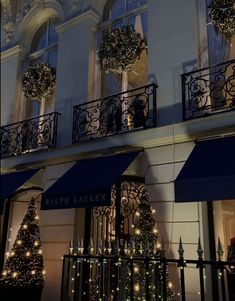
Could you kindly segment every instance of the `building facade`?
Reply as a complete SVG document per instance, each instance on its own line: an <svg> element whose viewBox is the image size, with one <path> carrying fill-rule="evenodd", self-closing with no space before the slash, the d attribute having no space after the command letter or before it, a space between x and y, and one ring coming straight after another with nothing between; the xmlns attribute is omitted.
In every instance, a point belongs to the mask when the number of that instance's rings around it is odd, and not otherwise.
<svg viewBox="0 0 235 301"><path fill-rule="evenodd" d="M67 254L71 240L87 243L92 238L98 247L103 235L116 235L118 231L115 222L117 216L114 202L109 213L102 215L99 202L103 205L101 196L84 195L82 200L66 201L66 193L76 188L77 183L72 187L68 178L63 198L57 195L54 186L60 179L63 187L63 177L74 168L78 170L77 181L83 182L89 192L96 187L93 183L100 177L106 184L110 174L117 174L111 185L122 176L121 187L127 190L133 185L147 188L151 204L156 211L155 216L160 237L164 239L167 258L178 258L179 238L183 241L186 259L197 259L198 239L200 237L205 259L215 259L218 236L222 244L225 261L228 256L228 248L235 233L235 198L234 189L229 197L222 195L200 199L176 200L175 181L197 142L231 138L230 148L234 151L235 117L235 80L234 76L235 62L235 35L225 37L217 32L209 17L208 2L204 0L157 1L149 0L84 1L42 0L13 1L3 0L1 7L1 175L10 174L37 168L37 172L19 186L6 197L1 217L1 227L2 261L6 259L5 252L10 250L14 241L28 202L32 197L36 198L40 212L40 227L46 278L42 300L60 301L62 276L62 257ZM104 70L99 61L100 43L109 32L129 24L142 37L142 49L137 61L127 70L120 72ZM33 65L49 63L51 89L44 93L34 92L47 76L39 72L40 80L25 75ZM186 294L189 301L200 300L199 285L192 281L198 271L188 270L186 280ZM206 281L206 300L213 300L213 282L209 274ZM178 293L178 274L172 270L172 280ZM220 161L220 155L210 149L209 153L215 162ZM198 166L203 170L208 160L200 157ZM123 168L114 158L124 155ZM109 157L113 160L101 161L95 159ZM81 161L87 162L83 168L79 165ZM230 164L235 171L234 158ZM128 199L129 205L135 208L132 201ZM125 155L135 153L132 159ZM124 222L125 231L130 232ZM46 196L42 202L42 192ZM125 207L122 199L121 208ZM226 157L226 151L221 156Z"/></svg>

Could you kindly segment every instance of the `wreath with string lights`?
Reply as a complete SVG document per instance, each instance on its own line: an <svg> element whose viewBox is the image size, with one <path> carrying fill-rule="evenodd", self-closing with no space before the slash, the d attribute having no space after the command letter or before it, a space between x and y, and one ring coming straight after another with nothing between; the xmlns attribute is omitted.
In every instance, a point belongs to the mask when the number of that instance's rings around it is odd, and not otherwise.
<svg viewBox="0 0 235 301"><path fill-rule="evenodd" d="M132 66L140 57L141 52L144 48L144 41L140 33L136 32L133 26L128 25L113 30L108 34L104 38L100 43L98 52L99 60L102 69L106 71L111 71L119 73L130 70Z"/></svg>
<svg viewBox="0 0 235 301"><path fill-rule="evenodd" d="M235 34L235 7L234 9L235 1L233 0L213 0L209 6L209 15L213 24L217 30L219 32L226 36L230 36L234 34Z"/></svg>
<svg viewBox="0 0 235 301"><path fill-rule="evenodd" d="M25 96L29 98L41 97L45 97L45 98L51 94L52 94L55 88L56 76L56 69L52 67L51 67L49 63L39 63L37 64L29 67L27 71L24 73L23 78L23 91Z"/></svg>

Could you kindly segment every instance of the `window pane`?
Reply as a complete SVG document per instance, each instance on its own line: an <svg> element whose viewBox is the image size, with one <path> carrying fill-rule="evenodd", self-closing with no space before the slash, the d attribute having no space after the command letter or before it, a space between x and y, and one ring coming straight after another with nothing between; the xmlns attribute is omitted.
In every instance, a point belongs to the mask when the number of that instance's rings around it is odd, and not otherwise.
<svg viewBox="0 0 235 301"><path fill-rule="evenodd" d="M47 60L50 65L55 68L56 68L57 62L57 49L53 49L55 50L50 51L48 54Z"/></svg>
<svg viewBox="0 0 235 301"><path fill-rule="evenodd" d="M48 46L50 45L57 44L58 42L58 35L55 29L56 23L56 19L52 20L51 19L49 26L49 31L48 42Z"/></svg>
<svg viewBox="0 0 235 301"><path fill-rule="evenodd" d="M143 35L145 39L146 42L147 40L147 12L145 12L141 14L142 27L143 31Z"/></svg>
<svg viewBox="0 0 235 301"><path fill-rule="evenodd" d="M42 55L38 57L31 60L30 60L29 64L30 66L35 65L39 63L44 62L44 55Z"/></svg>
<svg viewBox="0 0 235 301"><path fill-rule="evenodd" d="M141 33L141 34L145 39L146 42L147 38L147 12L145 12L139 15L133 16L128 19L128 24L133 26L137 32Z"/></svg>
<svg viewBox="0 0 235 301"><path fill-rule="evenodd" d="M147 0L127 0L127 11L129 11L141 6L145 4L147 4Z"/></svg>
<svg viewBox="0 0 235 301"><path fill-rule="evenodd" d="M120 16L124 14L125 10L125 1L121 0L116 0L112 7L111 16L111 18L112 20L119 17Z"/></svg>
<svg viewBox="0 0 235 301"><path fill-rule="evenodd" d="M33 52L46 48L47 42L47 22L45 22L37 31L32 41L31 48L31 52Z"/></svg>
<svg viewBox="0 0 235 301"><path fill-rule="evenodd" d="M111 27L111 30L118 29L116 28L121 28L123 26L123 22L121 21L119 22L114 23Z"/></svg>

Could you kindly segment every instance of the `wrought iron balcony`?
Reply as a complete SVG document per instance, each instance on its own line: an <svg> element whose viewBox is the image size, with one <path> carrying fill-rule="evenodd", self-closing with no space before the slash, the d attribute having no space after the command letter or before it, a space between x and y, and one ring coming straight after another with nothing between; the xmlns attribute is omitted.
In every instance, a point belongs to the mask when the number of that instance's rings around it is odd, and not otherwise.
<svg viewBox="0 0 235 301"><path fill-rule="evenodd" d="M183 112L183 120L187 120L199 117L207 116L213 114L228 111L235 109L235 59L227 62L184 74L181 76L182 82L182 90Z"/></svg>
<svg viewBox="0 0 235 301"><path fill-rule="evenodd" d="M74 106L73 119L73 125L72 142L76 143L82 140L98 138L117 134L128 131L150 128L156 126L156 84L152 84L105 97L100 99Z"/></svg>
<svg viewBox="0 0 235 301"><path fill-rule="evenodd" d="M1 158L4 158L12 156L39 150L47 148L52 148L56 147L58 117L59 113L54 112L51 113L24 120L19 122L4 126L0 128L1 152Z"/></svg>

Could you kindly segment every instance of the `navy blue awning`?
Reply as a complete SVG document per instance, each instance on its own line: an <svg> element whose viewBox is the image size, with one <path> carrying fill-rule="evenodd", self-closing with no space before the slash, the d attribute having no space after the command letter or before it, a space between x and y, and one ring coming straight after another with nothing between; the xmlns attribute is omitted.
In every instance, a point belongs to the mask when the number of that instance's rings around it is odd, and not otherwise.
<svg viewBox="0 0 235 301"><path fill-rule="evenodd" d="M41 210L85 207L94 206L102 206L109 205L111 201L111 186L120 178L122 174L139 153L139 151L118 154L116 155L92 158L78 161L57 181L46 191L42 195Z"/></svg>
<svg viewBox="0 0 235 301"><path fill-rule="evenodd" d="M201 141L196 143L194 148L182 169L174 182L175 190L175 202L207 201L235 199L235 136L221 138Z"/></svg>
<svg viewBox="0 0 235 301"><path fill-rule="evenodd" d="M4 204L4 200L8 198L21 186L35 174L39 169L29 169L31 170L20 171L1 175L0 182L1 182L1 186L0 197L1 197L0 204L0 210L2 215L2 213Z"/></svg>

